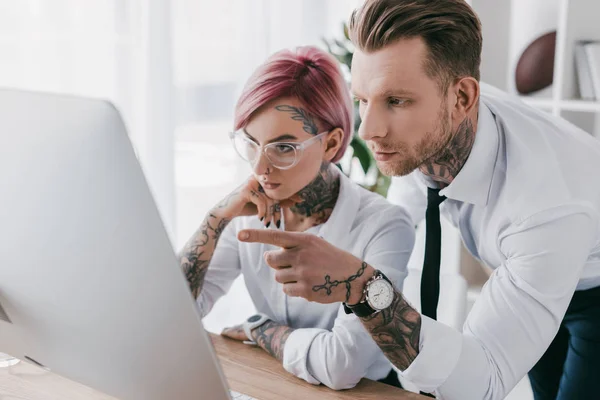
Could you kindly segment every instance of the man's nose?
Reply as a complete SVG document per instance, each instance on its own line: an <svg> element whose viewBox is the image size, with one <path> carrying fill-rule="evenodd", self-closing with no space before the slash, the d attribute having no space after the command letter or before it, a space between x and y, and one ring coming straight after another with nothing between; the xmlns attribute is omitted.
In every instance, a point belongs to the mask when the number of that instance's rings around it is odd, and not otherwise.
<svg viewBox="0 0 600 400"><path fill-rule="evenodd" d="M378 137L385 137L387 134L387 125L384 116L373 107L369 105L364 110L361 117L361 123L358 131L359 135L362 139L366 141L371 140Z"/></svg>

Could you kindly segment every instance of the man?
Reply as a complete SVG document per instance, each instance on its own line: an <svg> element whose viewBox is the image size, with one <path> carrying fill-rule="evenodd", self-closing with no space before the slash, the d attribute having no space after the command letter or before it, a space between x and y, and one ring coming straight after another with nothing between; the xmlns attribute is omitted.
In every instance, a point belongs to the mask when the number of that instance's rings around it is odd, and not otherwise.
<svg viewBox="0 0 600 400"><path fill-rule="evenodd" d="M463 0L369 0L351 16L350 33L356 48L352 68L352 89L359 103L362 122L359 133L373 152L380 169L388 175L403 176L403 203L411 210L415 223L422 219L427 206L426 255L422 281L422 315L407 303L398 289L389 289L375 264L362 270L360 260L314 236L284 232L241 231L238 239L275 244L283 249L264 254L269 265L276 269L276 279L287 294L323 303L344 302L349 311L356 313L388 358L420 389L446 399L502 399L528 371L536 399L571 399L597 396L596 382L600 374L600 184L600 143L573 126L489 88L480 93L479 70L482 39L479 19ZM464 242L473 255L495 269L460 333L435 321L439 264L439 209L460 231Z"/></svg>

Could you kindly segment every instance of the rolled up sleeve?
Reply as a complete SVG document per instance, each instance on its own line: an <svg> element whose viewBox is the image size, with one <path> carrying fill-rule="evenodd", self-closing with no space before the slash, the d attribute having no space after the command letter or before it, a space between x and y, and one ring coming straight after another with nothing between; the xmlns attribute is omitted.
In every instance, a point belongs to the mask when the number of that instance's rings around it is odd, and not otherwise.
<svg viewBox="0 0 600 400"><path fill-rule="evenodd" d="M298 329L291 333L287 340L285 345L283 365L287 371L308 382L317 385L321 383L335 390L339 390L352 388L364 377L379 379L385 377L392 366L385 359L381 351L355 315L346 315L341 306L338 317L332 330L316 329ZM379 360L379 368L375 368L380 376L369 376L369 371Z"/></svg>

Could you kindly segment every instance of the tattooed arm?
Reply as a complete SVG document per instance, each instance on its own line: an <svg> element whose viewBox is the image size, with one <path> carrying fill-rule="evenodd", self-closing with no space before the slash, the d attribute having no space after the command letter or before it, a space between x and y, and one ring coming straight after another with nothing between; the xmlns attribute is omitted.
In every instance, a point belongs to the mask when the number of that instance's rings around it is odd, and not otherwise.
<svg viewBox="0 0 600 400"><path fill-rule="evenodd" d="M280 361L283 361L284 350L286 341L289 335L295 330L287 326L279 324L273 321L269 321L251 332L256 343L268 353Z"/></svg>
<svg viewBox="0 0 600 400"><path fill-rule="evenodd" d="M179 255L180 263L185 275L194 298L198 298L201 292L207 270L218 241L223 231L230 221L229 219L215 215L211 212L206 217L198 230L183 248Z"/></svg>
<svg viewBox="0 0 600 400"><path fill-rule="evenodd" d="M267 197L256 179L250 177L246 182L231 193L210 211L198 230L190 239L181 251L179 255L180 264L187 279L194 298L198 298L201 292L208 267L210 263L221 235L231 220L239 216L255 216L267 226L272 222L277 223L281 218L281 212L277 203Z"/></svg>
<svg viewBox="0 0 600 400"><path fill-rule="evenodd" d="M395 290L394 299L390 307L381 311L381 312L368 317L361 318L363 323L377 344L392 363L401 370L406 370L419 353L419 342L421 326L421 317L419 313L411 307L399 292Z"/></svg>
<svg viewBox="0 0 600 400"><path fill-rule="evenodd" d="M286 342L289 336L294 330L294 329L271 320L252 330L251 337L259 346L272 356L283 362L284 358L284 350ZM232 339L242 341L249 340L242 325L238 325L233 327L224 329L221 334Z"/></svg>

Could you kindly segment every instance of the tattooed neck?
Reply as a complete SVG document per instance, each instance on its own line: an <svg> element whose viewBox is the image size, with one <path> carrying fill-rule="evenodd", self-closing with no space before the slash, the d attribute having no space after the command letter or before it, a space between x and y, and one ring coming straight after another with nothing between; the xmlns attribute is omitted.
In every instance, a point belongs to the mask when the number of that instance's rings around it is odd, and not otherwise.
<svg viewBox="0 0 600 400"><path fill-rule="evenodd" d="M431 162L429 162L420 167L421 172L429 176L443 187L449 185L458 174L465 163L472 149L475 138L475 132L472 119L468 116L459 126L457 131L453 136L449 143L445 147L444 151Z"/></svg>
<svg viewBox="0 0 600 400"><path fill-rule="evenodd" d="M298 197L303 200L297 202L290 208L291 212L301 220L311 218L313 226L321 224L327 221L330 216L337 201L339 193L339 178L329 169L330 163L323 163L317 176L312 182L297 193L294 197ZM312 135L318 135L318 128L314 117L303 108L284 104L275 107L276 110L283 112L288 113L292 119L302 123L303 130Z"/></svg>
<svg viewBox="0 0 600 400"><path fill-rule="evenodd" d="M335 173L331 171L329 163L324 163L321 168L316 178L308 185L295 195L303 199L290 208L293 213L299 216L315 219L315 225L321 224L327 221L331 214L338 198L340 185L339 177Z"/></svg>

